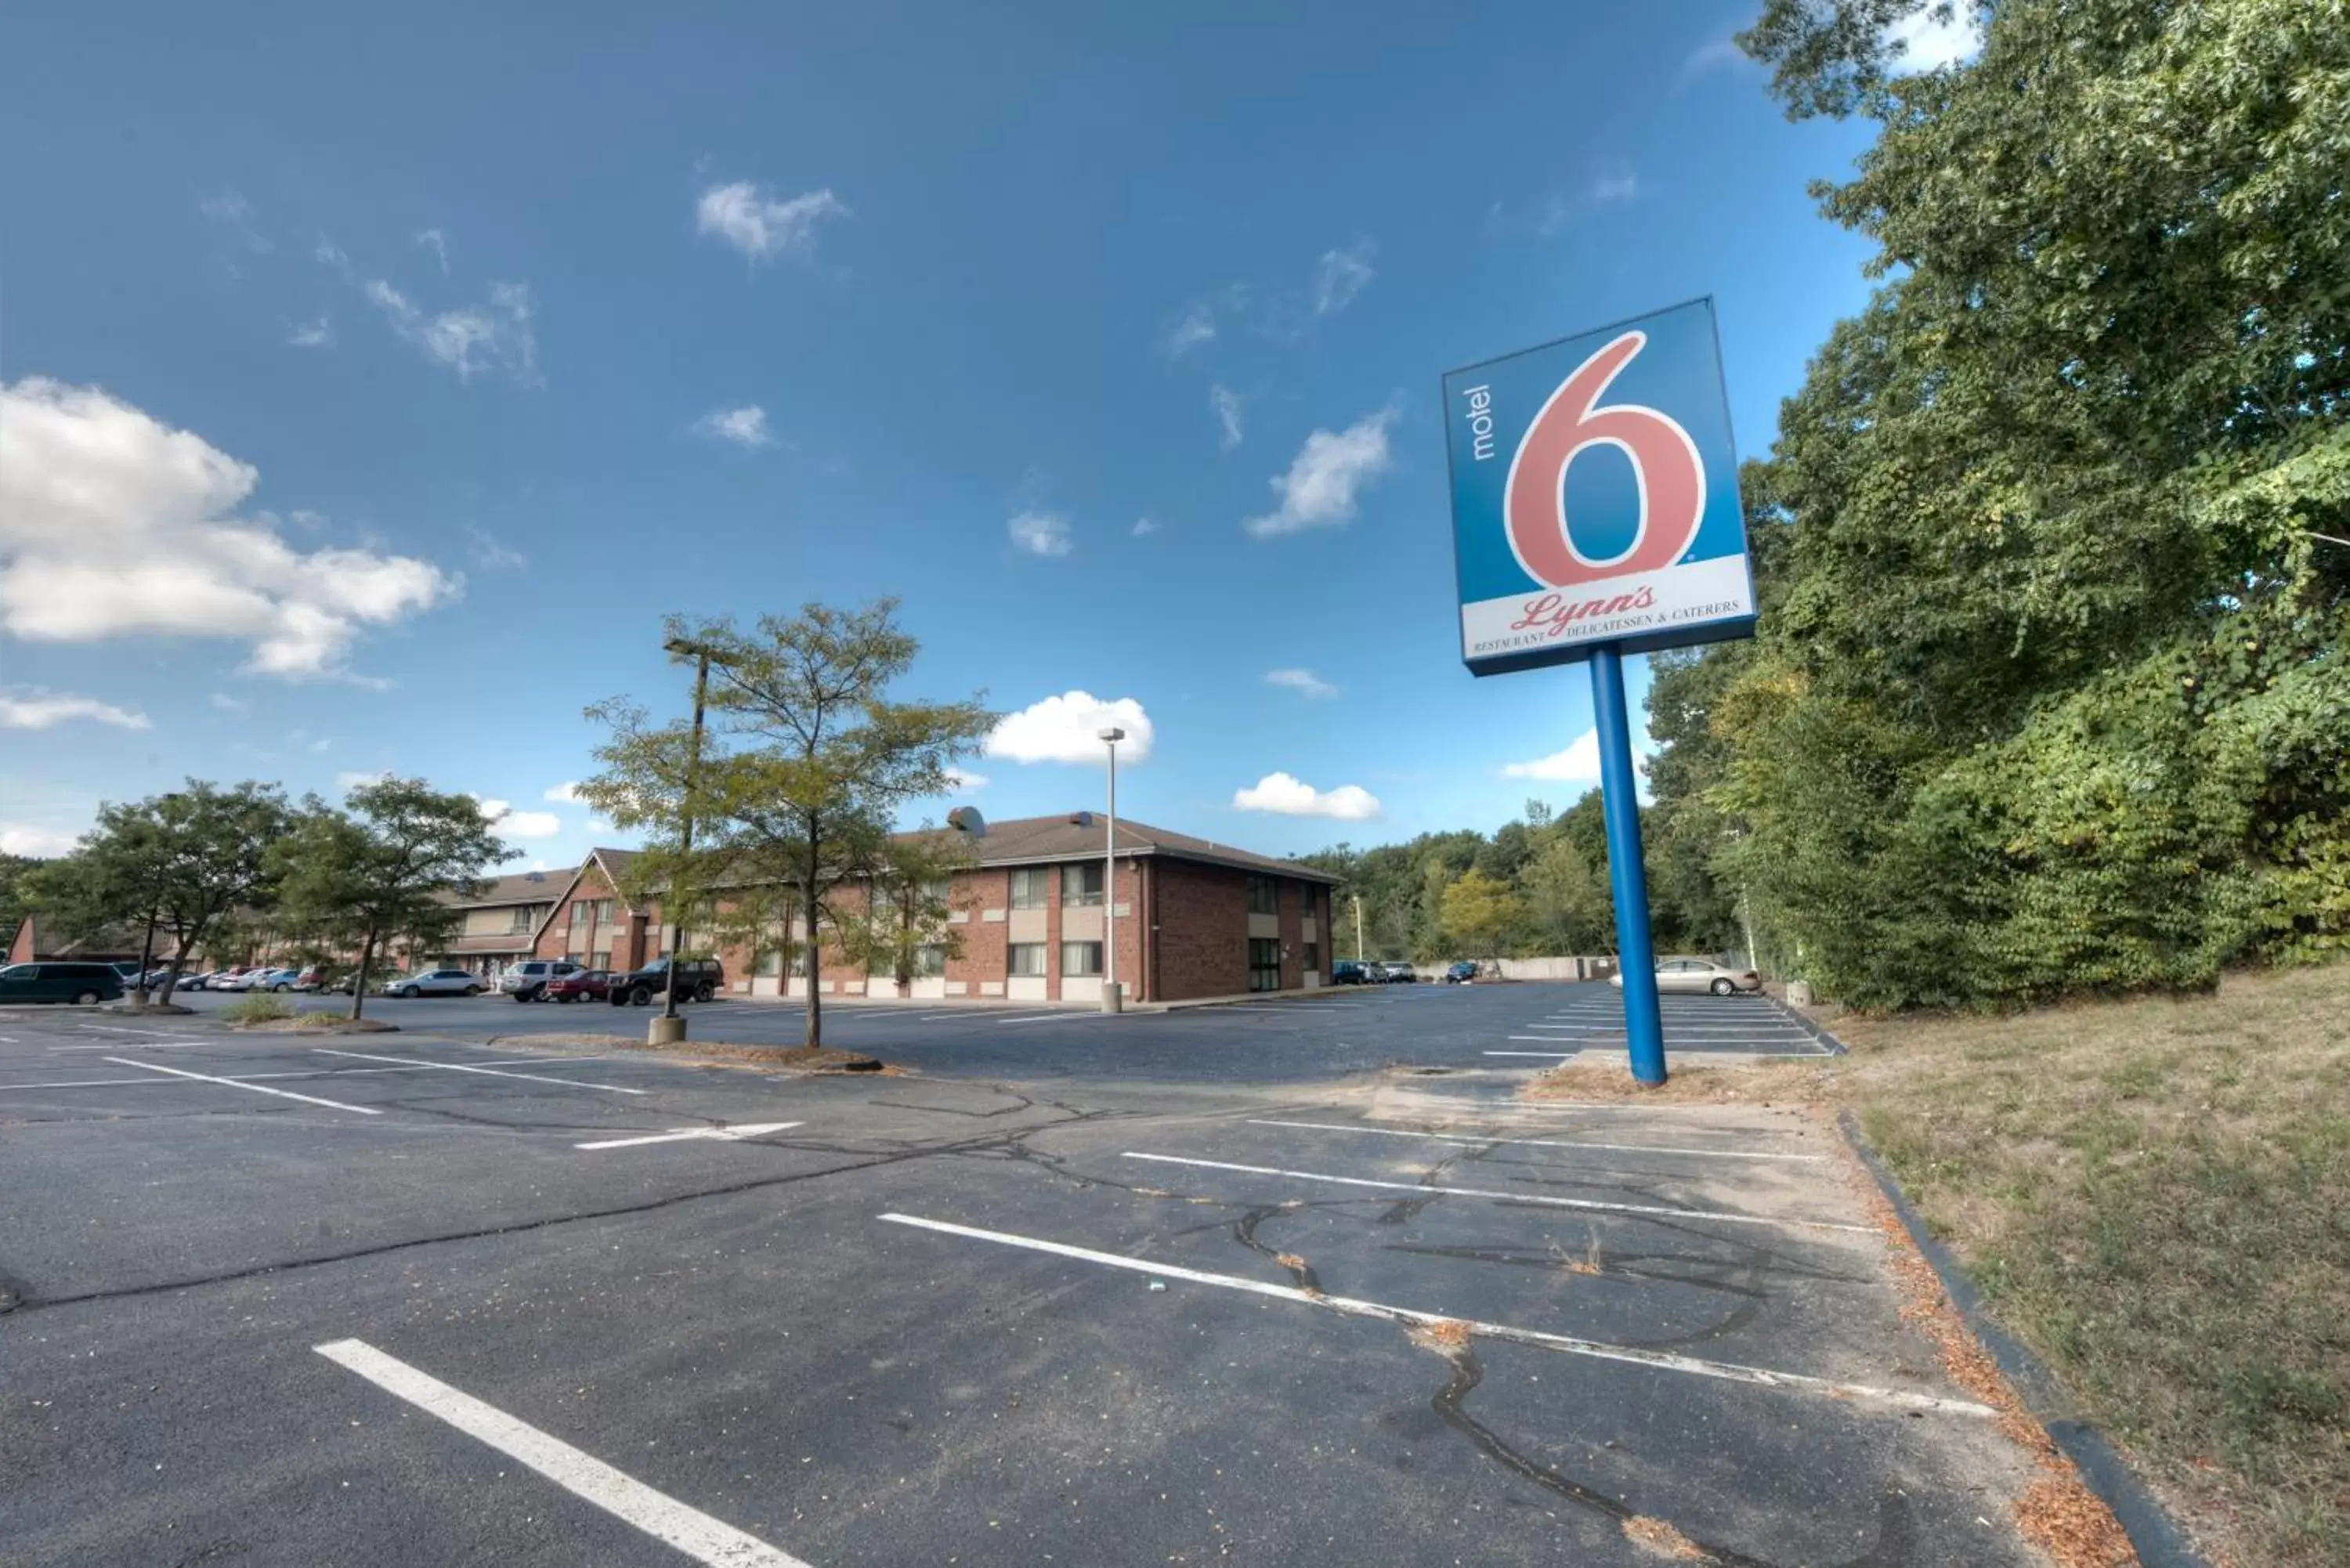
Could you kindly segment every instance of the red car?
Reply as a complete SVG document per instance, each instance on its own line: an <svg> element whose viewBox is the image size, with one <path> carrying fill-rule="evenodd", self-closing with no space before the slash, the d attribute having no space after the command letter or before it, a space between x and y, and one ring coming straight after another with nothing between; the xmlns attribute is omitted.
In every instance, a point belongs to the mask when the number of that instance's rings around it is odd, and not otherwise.
<svg viewBox="0 0 2350 1568"><path fill-rule="evenodd" d="M609 990L609 971L589 969L548 981L544 986L543 994L546 1000L567 1004L581 1000L607 1000Z"/></svg>

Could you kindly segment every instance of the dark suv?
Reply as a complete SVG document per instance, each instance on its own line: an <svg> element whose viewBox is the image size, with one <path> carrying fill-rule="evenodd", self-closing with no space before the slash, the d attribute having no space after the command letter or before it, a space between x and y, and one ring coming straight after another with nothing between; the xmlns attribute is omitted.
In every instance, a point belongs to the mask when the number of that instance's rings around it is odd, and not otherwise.
<svg viewBox="0 0 2350 1568"><path fill-rule="evenodd" d="M609 981L608 999L613 1005L646 1005L665 992L670 982L671 960L661 959L633 971L614 974ZM724 982L723 965L717 960L683 960L678 962L679 1002L709 1002L723 990Z"/></svg>
<svg viewBox="0 0 2350 1568"><path fill-rule="evenodd" d="M85 1005L120 1000L124 994L123 978L114 967L105 962L47 961L16 964L0 969L0 1003L52 1002Z"/></svg>

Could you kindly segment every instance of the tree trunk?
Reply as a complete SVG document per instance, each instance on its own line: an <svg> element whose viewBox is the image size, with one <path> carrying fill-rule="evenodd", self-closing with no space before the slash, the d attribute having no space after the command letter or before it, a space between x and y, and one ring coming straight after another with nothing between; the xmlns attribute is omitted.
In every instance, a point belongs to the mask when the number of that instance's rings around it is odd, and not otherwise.
<svg viewBox="0 0 2350 1568"><path fill-rule="evenodd" d="M353 983L352 1004L348 1018L357 1023L362 1016L364 997L371 959L376 940L375 932L369 931L363 940Z"/></svg>
<svg viewBox="0 0 2350 1568"><path fill-rule="evenodd" d="M150 1001L147 976L152 966L156 917L151 911L146 922L139 981L136 995L136 1006L145 1007Z"/></svg>
<svg viewBox="0 0 2350 1568"><path fill-rule="evenodd" d="M804 878L803 912L806 927L804 948L806 957L806 1007L804 1043L808 1048L818 1048L821 1044L821 1005L819 993L820 935L818 925L819 900L813 875Z"/></svg>

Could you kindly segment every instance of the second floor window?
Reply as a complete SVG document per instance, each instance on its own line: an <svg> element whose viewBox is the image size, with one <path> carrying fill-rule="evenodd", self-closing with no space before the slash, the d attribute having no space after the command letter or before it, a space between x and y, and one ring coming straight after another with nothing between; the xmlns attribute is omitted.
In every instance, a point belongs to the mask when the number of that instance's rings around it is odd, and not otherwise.
<svg viewBox="0 0 2350 1568"><path fill-rule="evenodd" d="M512 910L509 930L515 933L525 933L531 930L536 924L537 911L527 906Z"/></svg>
<svg viewBox="0 0 2350 1568"><path fill-rule="evenodd" d="M1063 903L1065 907L1099 907L1104 901L1104 866L1098 862L1083 862L1064 867L1062 872Z"/></svg>
<svg viewBox="0 0 2350 1568"><path fill-rule="evenodd" d="M1048 903L1049 872L1045 867L1014 868L1012 873L1011 888L1011 908L1017 909L1045 909Z"/></svg>
<svg viewBox="0 0 2350 1568"><path fill-rule="evenodd" d="M1277 884L1269 877L1250 875L1246 877L1245 897L1247 912L1253 914L1278 914Z"/></svg>

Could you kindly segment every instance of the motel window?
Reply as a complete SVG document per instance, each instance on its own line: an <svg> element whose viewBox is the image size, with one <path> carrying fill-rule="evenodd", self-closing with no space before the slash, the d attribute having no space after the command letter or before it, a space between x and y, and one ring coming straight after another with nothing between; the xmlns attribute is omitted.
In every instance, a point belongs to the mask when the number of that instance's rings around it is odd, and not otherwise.
<svg viewBox="0 0 2350 1568"><path fill-rule="evenodd" d="M526 906L515 909L511 913L509 930L514 933L525 933L533 929L536 911Z"/></svg>
<svg viewBox="0 0 2350 1568"><path fill-rule="evenodd" d="M586 922L590 906L585 902L575 902L569 906L568 916L568 925L574 931Z"/></svg>
<svg viewBox="0 0 2350 1568"><path fill-rule="evenodd" d="M938 944L925 944L917 947L913 951L911 964L911 977L921 979L936 979L943 976L945 965L945 948Z"/></svg>
<svg viewBox="0 0 2350 1568"><path fill-rule="evenodd" d="M777 978L781 972L783 954L777 948L763 947L758 950L754 966L754 975L760 978Z"/></svg>
<svg viewBox="0 0 2350 1568"><path fill-rule="evenodd" d="M596 951L591 955L590 967L601 971L608 971L611 966L611 952L608 950Z"/></svg>
<svg viewBox="0 0 2350 1568"><path fill-rule="evenodd" d="M1316 888L1312 884L1300 884L1301 914L1309 920L1316 917Z"/></svg>
<svg viewBox="0 0 2350 1568"><path fill-rule="evenodd" d="M1247 912L1253 914L1274 914L1278 912L1277 883L1271 877L1250 874L1246 878L1245 894Z"/></svg>
<svg viewBox="0 0 2350 1568"><path fill-rule="evenodd" d="M1280 942L1273 939L1250 939L1248 946L1249 961L1249 991L1253 992L1274 992L1281 988Z"/></svg>
<svg viewBox="0 0 2350 1568"><path fill-rule="evenodd" d="M1302 944L1302 968L1308 972L1317 972L1320 968L1319 944L1315 942L1306 942Z"/></svg>
<svg viewBox="0 0 2350 1568"><path fill-rule="evenodd" d="M1047 867L1014 868L1012 873L1010 907L1016 909L1039 909L1047 907L1049 884Z"/></svg>
<svg viewBox="0 0 2350 1568"><path fill-rule="evenodd" d="M1046 949L1044 943L1019 943L1008 945L1008 975L1015 977L1044 977L1046 973Z"/></svg>
<svg viewBox="0 0 2350 1568"><path fill-rule="evenodd" d="M1099 977L1103 971L1103 943L1099 941L1065 941L1061 947L1061 971L1065 978Z"/></svg>
<svg viewBox="0 0 2350 1568"><path fill-rule="evenodd" d="M1064 867L1062 870L1063 903L1065 907L1100 907L1104 898L1104 866L1098 862L1083 862Z"/></svg>

